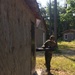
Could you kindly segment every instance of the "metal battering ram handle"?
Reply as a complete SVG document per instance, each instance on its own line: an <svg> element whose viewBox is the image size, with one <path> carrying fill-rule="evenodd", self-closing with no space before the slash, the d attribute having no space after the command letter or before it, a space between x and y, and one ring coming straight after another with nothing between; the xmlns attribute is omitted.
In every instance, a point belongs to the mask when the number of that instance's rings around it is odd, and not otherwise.
<svg viewBox="0 0 75 75"><path fill-rule="evenodd" d="M52 48L37 48L36 51L41 51L50 50Z"/></svg>

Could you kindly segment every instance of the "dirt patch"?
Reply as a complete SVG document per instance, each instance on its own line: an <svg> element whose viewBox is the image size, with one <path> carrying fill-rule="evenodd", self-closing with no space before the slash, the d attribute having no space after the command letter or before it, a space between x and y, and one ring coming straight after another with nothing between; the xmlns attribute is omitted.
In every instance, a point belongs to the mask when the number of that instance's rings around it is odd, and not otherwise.
<svg viewBox="0 0 75 75"><path fill-rule="evenodd" d="M61 71L52 69L51 72L53 75L55 74L58 75L70 75L70 73L68 73L65 71ZM45 71L47 70L42 69L36 69L37 75L47 75L49 74Z"/></svg>
<svg viewBox="0 0 75 75"><path fill-rule="evenodd" d="M52 69L51 71L53 74L60 75L69 75L71 74L67 72L62 70L59 70L55 69L57 70Z"/></svg>

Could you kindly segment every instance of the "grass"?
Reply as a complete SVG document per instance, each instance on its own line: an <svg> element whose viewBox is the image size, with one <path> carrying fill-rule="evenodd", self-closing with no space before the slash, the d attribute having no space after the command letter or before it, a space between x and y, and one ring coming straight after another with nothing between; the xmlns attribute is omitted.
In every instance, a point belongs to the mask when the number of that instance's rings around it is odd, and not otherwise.
<svg viewBox="0 0 75 75"><path fill-rule="evenodd" d="M63 41L59 42L58 43L59 49L75 49L75 39L74 41L68 42Z"/></svg>
<svg viewBox="0 0 75 75"><path fill-rule="evenodd" d="M59 49L61 53L53 53L53 55L51 63L51 72L55 75L75 75L75 41L70 42L66 42L62 41L63 42L58 42L58 49ZM44 52L37 52L36 55L37 55L36 60L36 68L41 69L45 69L45 67L44 62L45 64L44 56Z"/></svg>

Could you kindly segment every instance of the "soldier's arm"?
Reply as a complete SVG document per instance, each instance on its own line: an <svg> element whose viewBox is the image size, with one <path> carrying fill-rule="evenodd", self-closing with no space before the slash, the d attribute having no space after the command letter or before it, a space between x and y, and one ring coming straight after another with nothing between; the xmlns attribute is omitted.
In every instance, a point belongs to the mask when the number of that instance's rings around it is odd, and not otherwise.
<svg viewBox="0 0 75 75"><path fill-rule="evenodd" d="M46 46L49 40L47 40L42 46L42 48L46 48Z"/></svg>

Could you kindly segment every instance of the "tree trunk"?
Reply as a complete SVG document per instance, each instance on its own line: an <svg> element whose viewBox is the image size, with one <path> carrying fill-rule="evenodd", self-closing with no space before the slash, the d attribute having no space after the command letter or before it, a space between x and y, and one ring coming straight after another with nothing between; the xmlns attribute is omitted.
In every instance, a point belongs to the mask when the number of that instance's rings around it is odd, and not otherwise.
<svg viewBox="0 0 75 75"><path fill-rule="evenodd" d="M54 33L56 42L57 44L57 0L54 0Z"/></svg>

